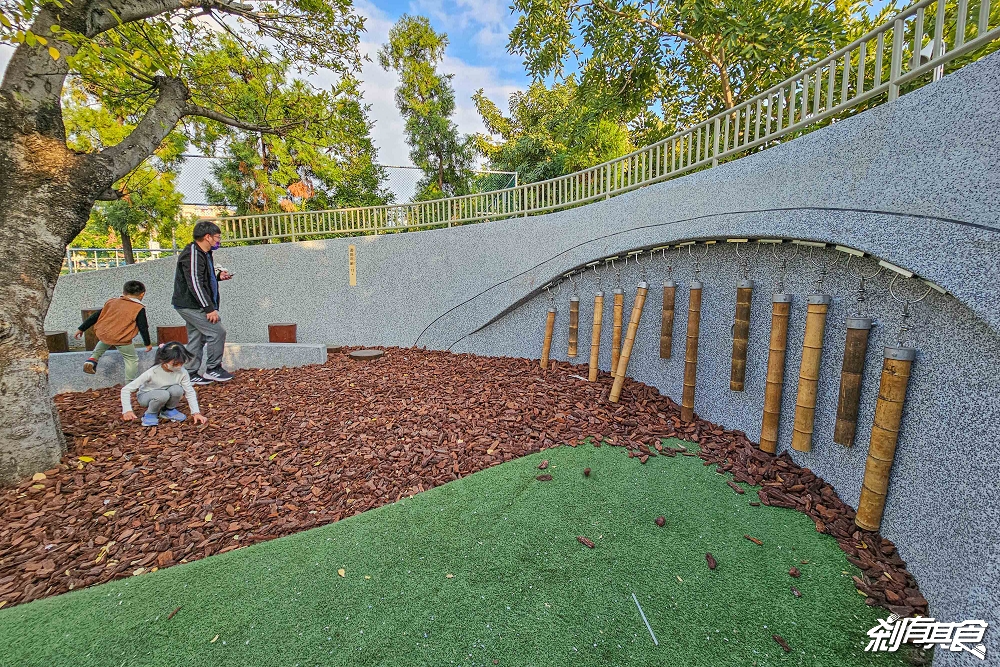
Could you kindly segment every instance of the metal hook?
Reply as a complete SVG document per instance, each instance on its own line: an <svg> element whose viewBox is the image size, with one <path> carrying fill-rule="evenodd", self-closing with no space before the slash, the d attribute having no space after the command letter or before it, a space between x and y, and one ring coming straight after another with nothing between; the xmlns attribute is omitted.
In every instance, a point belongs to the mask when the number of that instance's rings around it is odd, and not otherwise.
<svg viewBox="0 0 1000 667"><path fill-rule="evenodd" d="M758 256L760 249L759 240L753 253L741 253L740 246L744 243L749 243L749 241L741 241L733 244L736 255L742 269L744 279L748 281L751 260L756 258Z"/></svg>
<svg viewBox="0 0 1000 667"><path fill-rule="evenodd" d="M564 275L568 278L571 283L573 290L573 294L576 295L578 294L578 286L575 278L574 277L574 272L570 272Z"/></svg>
<svg viewBox="0 0 1000 667"><path fill-rule="evenodd" d="M906 335L909 330L910 307L924 300L929 294L932 289L929 284L927 290L918 298L911 300L907 300L896 294L894 287L895 281L902 275L896 272L889 283L889 292L893 299L902 305L901 321L898 336L898 343L900 347L912 347L912 346Z"/></svg>
<svg viewBox="0 0 1000 667"><path fill-rule="evenodd" d="M621 285L621 269L617 267L614 260L618 257L616 256L605 260L610 262L615 273L615 285L618 289ZM627 264L627 255L626 257L626 266Z"/></svg>
<svg viewBox="0 0 1000 667"><path fill-rule="evenodd" d="M652 251L650 254L650 258L647 262L643 263L639 259L643 252L642 250L635 252L635 263L639 266L643 282L645 282L648 276L647 271L648 266L652 261Z"/></svg>
<svg viewBox="0 0 1000 667"><path fill-rule="evenodd" d="M693 252L692 247L698 243L696 242L687 246L689 254L693 260L693 264L695 279L699 278L701 271L701 259L707 256L708 250L708 245L704 244L704 251L700 256L696 256Z"/></svg>
<svg viewBox="0 0 1000 667"><path fill-rule="evenodd" d="M815 282L814 293L820 293L824 285L826 276L830 269L834 268L840 260L839 254L835 254L832 262L828 263L820 259L818 262L813 256L813 252L816 246L809 246L809 253L806 258L808 263L815 267L820 268L820 272Z"/></svg>
<svg viewBox="0 0 1000 667"><path fill-rule="evenodd" d="M855 315L859 317L863 316L862 312L863 304L867 301L866 292L866 286L867 282L881 274L884 267L880 266L872 273L866 274L857 267L858 262L855 263L856 267L852 269L851 262L855 259L854 255L849 254L845 266L845 270L859 280L856 299L857 307ZM861 259L865 255L858 255L857 259Z"/></svg>
<svg viewBox="0 0 1000 667"><path fill-rule="evenodd" d="M889 284L889 291L894 300L905 305L913 305L922 301L927 297L932 290L932 289L928 284L926 291L918 298L914 300L905 300L895 293L894 287L895 281L899 278L901 274L895 272Z"/></svg>

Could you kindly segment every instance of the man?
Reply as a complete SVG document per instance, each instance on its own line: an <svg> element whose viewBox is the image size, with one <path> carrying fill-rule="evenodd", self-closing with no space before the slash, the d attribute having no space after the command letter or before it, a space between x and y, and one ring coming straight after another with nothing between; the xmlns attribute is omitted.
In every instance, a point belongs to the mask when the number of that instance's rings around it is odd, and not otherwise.
<svg viewBox="0 0 1000 667"><path fill-rule="evenodd" d="M198 221L193 229L193 242L187 245L178 257L172 304L186 324L188 339L187 349L194 355L184 366L188 370L192 384L203 385L231 380L233 376L221 367L227 331L221 325L218 282L230 279L233 275L214 266L213 251L221 245L221 229L211 221ZM199 373L204 350L206 358L206 370L204 376Z"/></svg>

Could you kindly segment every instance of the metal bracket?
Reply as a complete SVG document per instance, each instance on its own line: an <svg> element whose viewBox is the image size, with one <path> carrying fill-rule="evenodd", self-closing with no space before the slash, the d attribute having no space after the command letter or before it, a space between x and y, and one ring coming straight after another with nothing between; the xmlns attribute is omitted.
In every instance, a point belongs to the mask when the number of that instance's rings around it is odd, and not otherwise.
<svg viewBox="0 0 1000 667"><path fill-rule="evenodd" d="M835 250L857 257L861 257L865 256L865 252L851 248L846 246L836 245Z"/></svg>
<svg viewBox="0 0 1000 667"><path fill-rule="evenodd" d="M792 243L798 245L816 247L820 248L824 248L828 245L824 242L816 242L800 240L793 240Z"/></svg>
<svg viewBox="0 0 1000 667"><path fill-rule="evenodd" d="M880 259L879 264L880 265L906 278L912 278L914 274L912 272L902 268L890 263Z"/></svg>
<svg viewBox="0 0 1000 667"><path fill-rule="evenodd" d="M930 281L925 279L920 279L932 289L942 294L947 294L947 290L934 283Z"/></svg>

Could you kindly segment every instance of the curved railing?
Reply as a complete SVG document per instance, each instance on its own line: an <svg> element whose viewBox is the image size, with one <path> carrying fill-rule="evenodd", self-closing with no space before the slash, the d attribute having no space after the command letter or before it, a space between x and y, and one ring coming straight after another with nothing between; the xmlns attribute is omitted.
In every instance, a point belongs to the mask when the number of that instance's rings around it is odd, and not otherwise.
<svg viewBox="0 0 1000 667"><path fill-rule="evenodd" d="M983 55L998 45L993 43L1000 35L1000 7L988 0L921 0L884 24L773 88L672 136L624 156L569 175L492 192L419 202L369 207L211 218L223 228L225 242L258 242L276 239L298 240L323 236L396 232L495 220L558 210L606 198L736 158L792 134L803 133L859 108L898 98L903 88L920 86L922 77L941 78L945 64L965 55Z"/></svg>

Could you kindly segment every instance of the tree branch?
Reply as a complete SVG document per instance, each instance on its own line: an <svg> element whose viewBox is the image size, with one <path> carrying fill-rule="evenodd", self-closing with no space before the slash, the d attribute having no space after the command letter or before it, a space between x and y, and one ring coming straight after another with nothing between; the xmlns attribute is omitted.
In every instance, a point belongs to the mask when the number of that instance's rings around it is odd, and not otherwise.
<svg viewBox="0 0 1000 667"><path fill-rule="evenodd" d="M182 9L200 9L206 12L214 9L221 12L246 14L253 12L253 7L236 0L146 0L122 2L118 0L98 0L88 7L86 33L89 38L123 24L138 21Z"/></svg>
<svg viewBox="0 0 1000 667"><path fill-rule="evenodd" d="M244 122L221 113L195 104L187 103L184 108L184 116L197 116L207 118L235 128L257 133L282 135L290 129L303 125L304 121L296 121L277 126L265 126Z"/></svg>
<svg viewBox="0 0 1000 667"><path fill-rule="evenodd" d="M159 93L157 101L147 112L136 127L123 141L96 154L93 158L103 169L99 179L102 192L133 170L152 154L185 114L189 92L186 86L180 79L157 76L154 85Z"/></svg>

